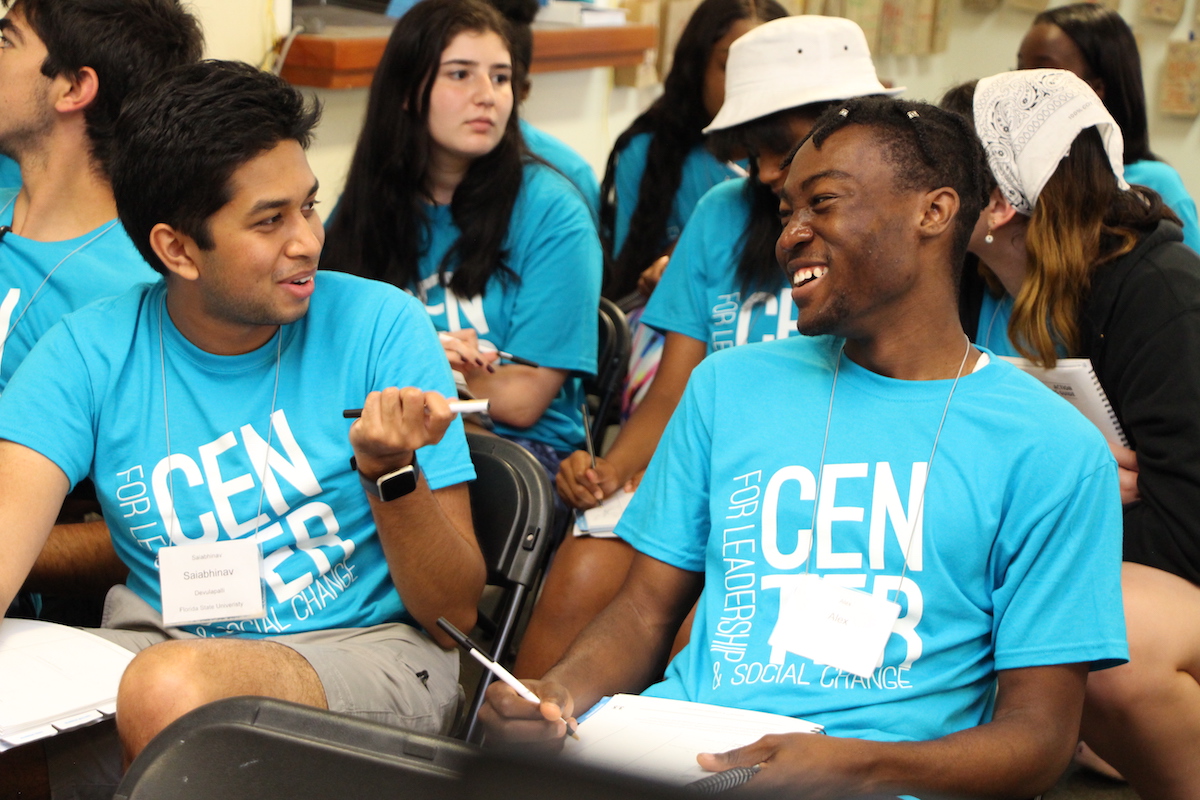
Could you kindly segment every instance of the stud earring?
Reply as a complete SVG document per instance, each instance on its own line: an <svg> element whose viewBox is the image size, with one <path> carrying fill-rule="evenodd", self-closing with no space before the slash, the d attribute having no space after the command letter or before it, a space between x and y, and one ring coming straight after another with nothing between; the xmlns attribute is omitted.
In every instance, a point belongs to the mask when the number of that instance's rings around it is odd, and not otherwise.
<svg viewBox="0 0 1200 800"><path fill-rule="evenodd" d="M990 228L988 232L984 238L985 243L990 244L994 243L994 237Z"/></svg>

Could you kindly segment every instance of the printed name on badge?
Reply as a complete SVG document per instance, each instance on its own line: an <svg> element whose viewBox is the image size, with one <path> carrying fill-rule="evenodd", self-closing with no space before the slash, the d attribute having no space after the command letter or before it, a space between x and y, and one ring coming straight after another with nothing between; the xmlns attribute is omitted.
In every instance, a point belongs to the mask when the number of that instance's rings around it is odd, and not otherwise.
<svg viewBox="0 0 1200 800"><path fill-rule="evenodd" d="M168 627L231 620L260 618L265 615L265 605L260 574L260 550L252 539L163 547L158 552L158 557L164 626Z"/></svg>
<svg viewBox="0 0 1200 800"><path fill-rule="evenodd" d="M869 677L879 665L889 638L901 610L899 604L871 594L837 585L812 574L780 598L779 622L768 642L774 647L781 647L799 656L811 659L814 663L828 665L862 677Z"/></svg>

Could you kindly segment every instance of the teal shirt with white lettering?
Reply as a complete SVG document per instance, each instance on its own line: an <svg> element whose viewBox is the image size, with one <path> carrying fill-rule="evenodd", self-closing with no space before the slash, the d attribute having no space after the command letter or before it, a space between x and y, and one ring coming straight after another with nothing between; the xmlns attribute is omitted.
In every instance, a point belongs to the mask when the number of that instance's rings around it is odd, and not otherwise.
<svg viewBox="0 0 1200 800"><path fill-rule="evenodd" d="M901 381L876 375L843 356L832 388L841 340L803 336L716 353L698 366L616 533L638 550L677 568L705 574L688 646L669 664L664 681L649 688L648 694L801 717L824 725L831 735L881 740L927 740L990 720L997 671L1083 661L1099 668L1127 660L1120 589L1122 519L1115 464L1100 433L1070 406L1032 378L999 359L958 380L931 467L931 453L953 380ZM781 597L807 573L899 602L902 611L879 665L869 679L843 673L772 644Z"/></svg>
<svg viewBox="0 0 1200 800"><path fill-rule="evenodd" d="M392 386L413 386L450 395L454 390L447 361L426 314L416 300L388 284L320 271L308 313L252 353L218 356L195 347L163 313L164 284L146 284L67 316L39 342L0 397L0 437L25 445L55 462L73 484L88 475L94 482L118 555L130 568L128 586L157 610L161 608L155 553L163 546L253 537L261 546L267 618L186 627L201 636L265 635L405 621L404 605L393 584L364 490L350 466L349 420L342 418L343 409L361 407L368 393ZM460 421L454 421L440 444L418 450L419 463L431 490L474 479Z"/></svg>
<svg viewBox="0 0 1200 800"><path fill-rule="evenodd" d="M747 190L749 178L728 180L712 188L698 203L677 244L667 268L645 308L642 322L664 333L676 332L705 343L709 352L754 342L787 338L797 333L797 309L791 298L791 286L782 269L776 269L777 279L769 285L743 287L736 270L743 251L750 212Z"/></svg>

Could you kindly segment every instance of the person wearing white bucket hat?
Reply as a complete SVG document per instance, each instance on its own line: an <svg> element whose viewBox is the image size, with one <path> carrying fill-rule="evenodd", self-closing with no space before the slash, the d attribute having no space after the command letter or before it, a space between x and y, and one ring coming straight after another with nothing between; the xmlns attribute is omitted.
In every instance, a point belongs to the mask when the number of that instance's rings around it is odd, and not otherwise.
<svg viewBox="0 0 1200 800"><path fill-rule="evenodd" d="M1122 132L1087 82L1065 70L1037 69L1004 73L952 90L942 104L973 118L998 186L980 217L969 247L988 268L988 290L973 291L964 283L964 317L979 342L1003 355L1020 355L1050 368L1063 356L1088 358L1130 445L1110 444L1120 468L1123 509L1122 589L1130 652L1129 664L1089 675L1081 735L1092 750L1125 777L1140 797L1173 800L1200 797L1200 541L1194 524L1200 509L1200 255L1184 244L1178 219L1155 191L1122 180ZM1104 769L1083 749L1081 763ZM970 270L963 279L981 281Z"/></svg>
<svg viewBox="0 0 1200 800"><path fill-rule="evenodd" d="M705 132L728 129L774 113L815 103L875 94L900 94L905 87L888 89L878 80L865 35L857 24L846 18L807 15L787 18L756 29L731 46L730 61L727 65L725 102Z"/></svg>
<svg viewBox="0 0 1200 800"><path fill-rule="evenodd" d="M832 102L865 95L898 93L903 89L887 89L876 77L863 31L852 20L819 16L793 16L767 22L746 33L730 46L724 104L708 128L715 153L724 160L749 156L750 176L715 185L698 204L642 317L643 323L666 334L667 339L655 381L605 456L592 461L588 453L577 451L561 463L556 483L560 494L573 507L590 508L623 487L633 488L651 456L695 366L713 351L752 342L784 338L796 334L796 316L787 279L775 261L774 248L779 233L778 196L787 172L779 167L789 150L805 136L822 110ZM556 661L569 642L617 593L634 552L618 538L569 537L560 548L523 644L517 666L536 676Z"/></svg>

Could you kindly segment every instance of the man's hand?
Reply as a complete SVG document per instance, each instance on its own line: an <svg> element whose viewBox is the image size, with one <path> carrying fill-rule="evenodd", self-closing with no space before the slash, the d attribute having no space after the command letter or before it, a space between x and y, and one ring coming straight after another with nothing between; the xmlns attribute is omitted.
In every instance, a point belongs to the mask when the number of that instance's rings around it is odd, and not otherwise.
<svg viewBox="0 0 1200 800"><path fill-rule="evenodd" d="M1140 492L1138 488L1138 465L1135 451L1110 442L1109 446L1117 462L1121 501L1124 506L1141 500Z"/></svg>
<svg viewBox="0 0 1200 800"><path fill-rule="evenodd" d="M495 363L500 357L496 351L484 351L480 349L477 333L474 329L467 328L451 332L439 332L438 336L452 369L462 373L467 378L482 372L495 372Z"/></svg>
<svg viewBox="0 0 1200 800"><path fill-rule="evenodd" d="M350 427L349 436L360 474L371 479L411 464L416 449L440 441L454 417L445 398L437 392L423 392L419 389L411 387L400 389L392 387L379 392L371 392L364 402L361 417Z"/></svg>
<svg viewBox="0 0 1200 800"><path fill-rule="evenodd" d="M789 796L799 796L816 800L868 793L876 790L857 777L866 765L866 753L858 752L870 748L872 743L808 733L767 735L752 744L723 753L697 755L697 761L706 770L717 772L737 767L761 765L760 771L746 784L746 788L757 791L786 789Z"/></svg>
<svg viewBox="0 0 1200 800"><path fill-rule="evenodd" d="M556 478L556 485L558 492L565 502L576 508L587 509L595 507L621 487L622 482L614 466L604 458L596 457L595 461L596 467L592 468L590 455L584 451L575 451L561 462Z"/></svg>
<svg viewBox="0 0 1200 800"><path fill-rule="evenodd" d="M646 269L640 274L637 286L637 290L642 296L647 297L651 296L666 269L670 258L670 254L666 254L657 259Z"/></svg>
<svg viewBox="0 0 1200 800"><path fill-rule="evenodd" d="M490 737L511 742L539 743L555 749L561 746L567 732L564 720L575 722L571 716L574 710L574 701L566 687L551 681L521 680L542 701L539 706L519 696L513 688L499 681L493 682L487 690L486 699L478 714Z"/></svg>

